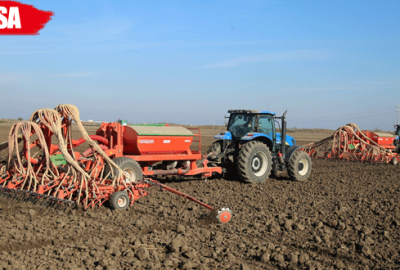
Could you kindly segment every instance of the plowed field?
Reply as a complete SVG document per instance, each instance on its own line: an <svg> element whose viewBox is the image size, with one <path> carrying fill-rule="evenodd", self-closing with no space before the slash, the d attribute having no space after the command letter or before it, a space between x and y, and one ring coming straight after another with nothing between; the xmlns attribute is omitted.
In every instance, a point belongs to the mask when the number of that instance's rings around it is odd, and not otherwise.
<svg viewBox="0 0 400 270"><path fill-rule="evenodd" d="M252 185L218 177L206 181L177 179L165 183L170 186L191 195L216 208L229 207L234 213L231 222L223 225L213 222L216 214L176 195L154 188L150 188L150 194L136 202L133 207L123 211L113 211L105 207L86 212L76 209L59 212L53 209L24 202L0 199L0 269L400 269L400 186L399 182L400 166L381 164L368 164L313 160L313 170L310 180L303 182L292 182L285 175L277 179L272 178L262 185ZM206 134L218 133L216 130L204 130L203 150L212 143L212 137ZM293 134L294 138L301 137L303 142L315 140L315 134ZM9 127L1 126L0 142L6 140ZM321 139L330 134L322 134Z"/></svg>

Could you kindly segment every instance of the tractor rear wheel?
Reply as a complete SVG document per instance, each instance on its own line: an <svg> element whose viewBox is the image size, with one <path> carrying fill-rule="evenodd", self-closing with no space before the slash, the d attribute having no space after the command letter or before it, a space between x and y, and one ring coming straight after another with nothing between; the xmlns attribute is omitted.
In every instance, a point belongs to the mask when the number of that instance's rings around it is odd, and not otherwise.
<svg viewBox="0 0 400 270"><path fill-rule="evenodd" d="M143 173L141 168L139 164L134 160L128 157L118 157L113 159L113 160L125 173L128 177L125 178L126 183L132 183L142 179L143 177ZM111 171L108 162L105 167L104 174L105 175L106 175ZM118 178L118 171L117 171L115 172L114 173L114 177L111 178L113 179Z"/></svg>
<svg viewBox="0 0 400 270"><path fill-rule="evenodd" d="M307 153L302 151L296 150L292 155L288 164L287 169L290 178L295 181L304 181L308 179L311 173L312 164L311 159Z"/></svg>
<svg viewBox="0 0 400 270"><path fill-rule="evenodd" d="M264 183L268 178L271 172L272 164L272 160L271 153L267 145L266 145L261 142L251 141L241 146L238 156L237 163L238 172L241 178L245 181L251 183Z"/></svg>
<svg viewBox="0 0 400 270"><path fill-rule="evenodd" d="M110 197L110 205L112 209L117 210L124 210L129 206L130 202L130 201L129 197L126 191L116 191L118 192L114 192Z"/></svg>

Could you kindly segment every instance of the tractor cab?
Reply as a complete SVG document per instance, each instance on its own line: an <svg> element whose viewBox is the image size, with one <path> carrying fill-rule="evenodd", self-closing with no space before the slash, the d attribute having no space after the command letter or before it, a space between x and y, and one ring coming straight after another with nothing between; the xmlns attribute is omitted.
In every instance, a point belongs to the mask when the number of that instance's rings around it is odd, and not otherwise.
<svg viewBox="0 0 400 270"><path fill-rule="evenodd" d="M227 131L221 133L215 136L215 139L220 140L226 140L234 142L236 144L242 144L249 141L258 140L266 144L273 153L279 148L283 138L282 134L276 133L275 120L283 118L276 116L275 112L254 110L229 110L230 115L227 128ZM291 136L285 135L285 146L292 146L296 145L295 139Z"/></svg>
<svg viewBox="0 0 400 270"><path fill-rule="evenodd" d="M275 136L276 138L274 119L275 113L267 111L241 110L229 110L230 116L228 124L228 131L230 131L232 135L233 140L240 139L249 133L262 133L268 136L271 141L275 141Z"/></svg>

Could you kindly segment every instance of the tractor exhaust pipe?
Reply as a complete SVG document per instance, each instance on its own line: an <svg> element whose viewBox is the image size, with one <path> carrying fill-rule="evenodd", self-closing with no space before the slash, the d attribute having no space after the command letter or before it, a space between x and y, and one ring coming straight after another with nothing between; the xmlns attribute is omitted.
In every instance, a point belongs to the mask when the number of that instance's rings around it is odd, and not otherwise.
<svg viewBox="0 0 400 270"><path fill-rule="evenodd" d="M282 130L281 147L281 153L280 160L282 164L284 164L285 154L286 148L285 150L286 144L286 117L287 109L282 116Z"/></svg>

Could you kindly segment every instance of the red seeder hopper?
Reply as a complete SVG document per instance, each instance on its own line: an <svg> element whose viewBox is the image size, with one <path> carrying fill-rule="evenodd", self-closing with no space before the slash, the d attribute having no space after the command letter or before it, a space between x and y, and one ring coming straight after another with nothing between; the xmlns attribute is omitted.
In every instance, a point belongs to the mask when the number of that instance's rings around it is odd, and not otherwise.
<svg viewBox="0 0 400 270"><path fill-rule="evenodd" d="M8 147L9 153L6 164L0 164L0 195L7 197L44 203L56 207L73 204L82 205L84 209L94 208L96 205L101 206L107 201L113 209L124 209L132 205L138 199L148 194L148 187L157 186L193 201L210 210L215 210L211 207L190 196L173 189L149 178L144 179L142 175L200 175L204 177L211 176L214 172L221 173L221 167L207 167L207 158L200 155L200 131L194 134L185 128L161 126L150 127L146 126L129 127L116 123L104 123L97 131L96 135L88 135L79 118L79 111L74 105L62 104L53 109L44 109L34 112L29 121L20 122L13 125L9 133ZM232 213L228 208L222 208L217 217L220 222L226 223L231 219ZM74 121L82 135L80 140L72 140L71 123ZM73 149L84 142L88 142L89 148L82 153ZM193 151L189 148L194 140L199 144L198 151ZM57 144L52 143L57 140Z"/></svg>
<svg viewBox="0 0 400 270"><path fill-rule="evenodd" d="M395 136L387 133L381 133L366 131L361 131L356 124L348 124L336 130L334 134L318 142L311 143L303 147L303 150L307 152L311 157L331 159L340 159L358 161L365 161L383 163L391 163L396 165L400 159L398 152L398 148L394 145Z"/></svg>
<svg viewBox="0 0 400 270"><path fill-rule="evenodd" d="M96 134L103 139L99 141L101 147L107 155L111 157L118 163L122 164L127 157L136 162L142 168L142 172L136 172L135 177L140 177L141 173L146 176L163 175L183 175L187 176L200 175L203 177L210 177L213 173L217 173L221 174L221 167L207 167L208 162L207 158L201 156L201 134L199 129L188 129L178 126L162 126L158 125L140 126L124 126L118 123L103 123L101 127L97 130ZM199 143L196 150L192 150L191 146L193 142Z"/></svg>

